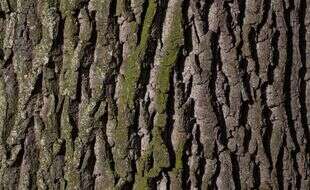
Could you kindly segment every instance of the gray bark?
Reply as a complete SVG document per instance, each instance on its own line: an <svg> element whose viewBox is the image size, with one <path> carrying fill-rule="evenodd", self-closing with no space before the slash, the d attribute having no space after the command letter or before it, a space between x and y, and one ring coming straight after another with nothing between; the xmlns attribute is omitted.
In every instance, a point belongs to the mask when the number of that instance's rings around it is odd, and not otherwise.
<svg viewBox="0 0 310 190"><path fill-rule="evenodd" d="M309 152L310 104L310 0L89 0L0 0L0 189L159 189L163 190L194 189L298 189L305 190L310 188L310 156Z"/></svg>

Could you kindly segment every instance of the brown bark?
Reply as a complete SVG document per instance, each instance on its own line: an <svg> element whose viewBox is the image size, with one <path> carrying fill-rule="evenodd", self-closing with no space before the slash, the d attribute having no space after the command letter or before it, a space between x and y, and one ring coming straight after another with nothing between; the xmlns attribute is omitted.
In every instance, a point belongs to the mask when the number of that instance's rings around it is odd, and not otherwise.
<svg viewBox="0 0 310 190"><path fill-rule="evenodd" d="M0 172L0 189L208 189L298 189L305 190L310 188L309 145L310 111L310 0L98 0L0 0Z"/></svg>

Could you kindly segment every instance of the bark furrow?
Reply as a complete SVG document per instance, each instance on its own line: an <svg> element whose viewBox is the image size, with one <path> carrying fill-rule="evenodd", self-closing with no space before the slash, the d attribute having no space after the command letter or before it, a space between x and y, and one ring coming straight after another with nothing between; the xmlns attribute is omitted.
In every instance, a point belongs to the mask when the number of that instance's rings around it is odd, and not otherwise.
<svg viewBox="0 0 310 190"><path fill-rule="evenodd" d="M296 189L305 190L310 188L310 135L310 0L89 0L0 0L0 189L176 189Z"/></svg>

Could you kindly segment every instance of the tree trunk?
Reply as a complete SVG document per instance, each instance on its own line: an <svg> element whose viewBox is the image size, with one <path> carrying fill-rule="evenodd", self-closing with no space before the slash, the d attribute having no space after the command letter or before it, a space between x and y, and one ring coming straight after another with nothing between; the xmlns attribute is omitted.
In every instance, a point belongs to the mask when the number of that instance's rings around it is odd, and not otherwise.
<svg viewBox="0 0 310 190"><path fill-rule="evenodd" d="M310 156L309 152L310 104L310 0L116 0L0 0L0 168L0 189L95 189L99 190L120 189L169 189L173 190L186 189L297 189L306 190L310 188Z"/></svg>

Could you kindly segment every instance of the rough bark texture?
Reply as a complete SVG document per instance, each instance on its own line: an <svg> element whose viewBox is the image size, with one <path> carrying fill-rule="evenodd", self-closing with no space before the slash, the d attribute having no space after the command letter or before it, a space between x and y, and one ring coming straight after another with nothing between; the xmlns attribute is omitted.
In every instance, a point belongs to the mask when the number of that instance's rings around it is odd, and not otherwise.
<svg viewBox="0 0 310 190"><path fill-rule="evenodd" d="M169 189L173 190L186 189L295 189L308 190L310 186L309 130L310 126L310 0L4 0L0 1L0 189L139 189Z"/></svg>

